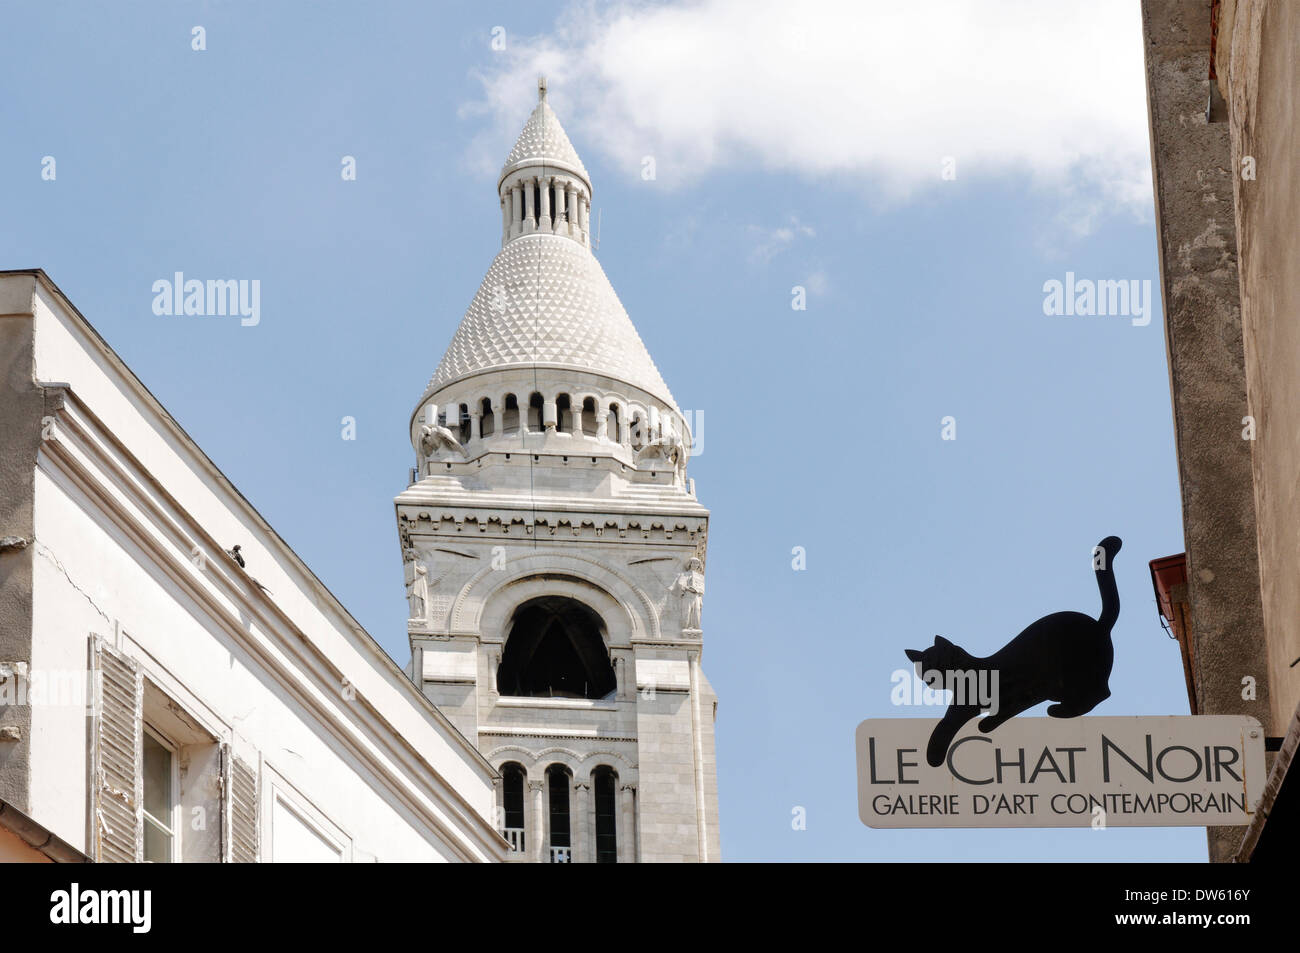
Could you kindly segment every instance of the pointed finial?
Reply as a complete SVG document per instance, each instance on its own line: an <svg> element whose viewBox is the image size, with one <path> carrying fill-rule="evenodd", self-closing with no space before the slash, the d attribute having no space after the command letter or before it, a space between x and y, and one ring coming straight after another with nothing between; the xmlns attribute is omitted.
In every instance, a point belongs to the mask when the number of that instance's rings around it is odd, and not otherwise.
<svg viewBox="0 0 1300 953"><path fill-rule="evenodd" d="M545 102L547 97L547 84L545 76L543 75L538 77L538 88L539 102Z"/></svg>

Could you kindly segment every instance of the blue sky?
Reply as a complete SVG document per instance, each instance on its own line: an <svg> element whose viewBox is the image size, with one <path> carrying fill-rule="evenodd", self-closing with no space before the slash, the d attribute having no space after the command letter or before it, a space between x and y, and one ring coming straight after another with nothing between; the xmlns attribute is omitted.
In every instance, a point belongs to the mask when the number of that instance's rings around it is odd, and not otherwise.
<svg viewBox="0 0 1300 953"><path fill-rule="evenodd" d="M204 449L393 657L407 662L402 572L392 504L413 462L406 429L409 416L500 243L495 173L534 102L536 69L549 70L552 101L592 176L602 232L598 256L681 407L704 412L703 449L690 465L702 501L712 508L704 666L721 699L717 727L723 848L727 860L1204 859L1204 830L872 831L857 820L853 729L863 718L930 714L890 706L890 674L937 632L984 654L1050 610L1099 611L1089 550L1111 532L1124 537L1112 696L1096 714L1187 713L1178 649L1159 627L1146 562L1183 549L1161 313L1143 328L1124 318L1045 316L1042 284L1052 278L1147 279L1159 290L1146 154L1139 22L1129 6L1037 13L1013 30L1009 14L949 49L971 26L961 5L855 12L857 6L813 5L796 47L765 57L762 43L788 43L788 23L763 34L763 8L715 1L685 7L494 4L9 3L0 95L0 268L43 267ZM174 273L261 280L261 322L153 315L151 284ZM889 27L903 36L874 65L842 40ZM1099 76L1093 51L1111 37L1116 65ZM620 55L629 32L647 42L645 57ZM357 157L357 181L340 178L342 156ZM957 440L940 440L941 418L956 417ZM791 310L792 287L807 288L807 310ZM357 440L340 439L342 417L356 417ZM956 157L957 179L940 178L942 156ZM42 157L56 158L57 179L41 180ZM193 26L204 26L207 50L190 49ZM791 829L792 808L806 808L807 830ZM792 570L793 547L805 547L807 570ZM644 155L656 157L656 180L642 178ZM500 25L508 48L491 48Z"/></svg>

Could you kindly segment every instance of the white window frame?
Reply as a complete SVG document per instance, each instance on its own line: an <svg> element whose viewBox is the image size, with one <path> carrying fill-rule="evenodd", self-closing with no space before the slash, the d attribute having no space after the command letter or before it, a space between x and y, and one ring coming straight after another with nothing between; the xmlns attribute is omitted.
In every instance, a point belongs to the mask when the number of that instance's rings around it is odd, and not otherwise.
<svg viewBox="0 0 1300 953"><path fill-rule="evenodd" d="M183 819L181 813L179 763L179 746L164 733L146 719L143 723L142 739L145 734L152 738L170 753L169 803L171 844L171 863L179 863L182 856L181 845L181 823ZM163 819L154 818L144 807L144 797L140 800L141 825L147 825L151 820L159 824L163 824ZM143 778L143 756L141 756L141 770Z"/></svg>

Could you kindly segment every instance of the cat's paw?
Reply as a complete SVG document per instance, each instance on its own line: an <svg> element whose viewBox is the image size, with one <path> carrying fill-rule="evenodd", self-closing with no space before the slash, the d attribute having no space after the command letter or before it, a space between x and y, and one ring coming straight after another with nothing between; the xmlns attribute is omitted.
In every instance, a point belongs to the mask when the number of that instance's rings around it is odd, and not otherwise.
<svg viewBox="0 0 1300 953"><path fill-rule="evenodd" d="M1058 718L1068 718L1075 717L1083 713L1076 707L1067 705L1063 703L1055 703L1047 707L1046 712L1048 716Z"/></svg>

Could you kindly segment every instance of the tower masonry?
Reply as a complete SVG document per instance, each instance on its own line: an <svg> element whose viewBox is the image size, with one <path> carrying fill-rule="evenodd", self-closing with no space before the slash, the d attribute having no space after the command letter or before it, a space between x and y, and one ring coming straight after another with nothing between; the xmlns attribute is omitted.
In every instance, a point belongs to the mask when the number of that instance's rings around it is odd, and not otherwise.
<svg viewBox="0 0 1300 953"><path fill-rule="evenodd" d="M716 861L720 859L714 732L717 700L701 669L703 600L709 511L697 500L686 470L693 443L690 422L680 410L591 249L591 179L548 102L543 81L535 108L502 168L498 184L502 244L410 419L416 479L394 500L408 592L412 677L498 770L498 827L511 845L511 860L541 862Z"/></svg>

